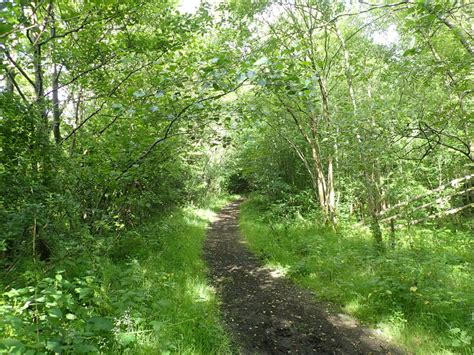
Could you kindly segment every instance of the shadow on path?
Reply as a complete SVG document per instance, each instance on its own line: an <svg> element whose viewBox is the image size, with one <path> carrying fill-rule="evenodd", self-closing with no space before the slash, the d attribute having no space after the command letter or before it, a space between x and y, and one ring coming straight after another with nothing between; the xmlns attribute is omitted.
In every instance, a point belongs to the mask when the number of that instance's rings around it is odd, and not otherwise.
<svg viewBox="0 0 474 355"><path fill-rule="evenodd" d="M224 208L210 227L205 245L204 255L209 267L209 273L222 301L221 307L225 322L235 341L240 347L241 354L286 354L290 353L307 354L402 354L401 351L378 339L372 331L360 326L350 317L330 310L326 305L316 302L310 292L300 288L271 270L263 267L261 263L246 247L239 234L238 215L240 201L236 201Z"/></svg>

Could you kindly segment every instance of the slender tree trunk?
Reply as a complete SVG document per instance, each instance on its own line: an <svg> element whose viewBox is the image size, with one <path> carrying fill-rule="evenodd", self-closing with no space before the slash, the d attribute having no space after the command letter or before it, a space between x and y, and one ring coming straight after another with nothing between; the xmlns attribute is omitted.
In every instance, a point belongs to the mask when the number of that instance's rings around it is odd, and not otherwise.
<svg viewBox="0 0 474 355"><path fill-rule="evenodd" d="M40 43L35 43L33 46L33 64L35 76L35 91L36 103L40 111L41 118L44 124L47 126L47 111L45 106L44 89L44 77L42 61L42 51ZM37 37L34 42L39 42L41 40Z"/></svg>
<svg viewBox="0 0 474 355"><path fill-rule="evenodd" d="M60 143L62 139L60 131L60 119L61 113L59 105L59 73L57 69L57 64L55 63L53 67L53 80L52 87L53 109L53 133L56 144Z"/></svg>
<svg viewBox="0 0 474 355"><path fill-rule="evenodd" d="M459 40L468 53L472 56L474 55L474 51L472 47L468 38L464 35L464 31L449 20L446 15L444 16L442 15L436 10L431 6L429 2L425 2L424 7L430 15L434 15L437 19L451 30L455 36L459 38Z"/></svg>
<svg viewBox="0 0 474 355"><path fill-rule="evenodd" d="M380 207L379 209L380 200L378 190L375 181L373 169L376 167L371 167L370 162L367 162L367 155L363 155L363 143L361 135L358 132L357 137L359 158L362 165L363 174L369 212L371 219L371 230L375 241L380 247L382 244L382 231L380 226L379 217ZM349 53L346 46L344 38L337 27L335 26L335 32L341 44L341 48L343 53L343 61L350 100L352 105L354 117L357 117L358 109L352 78Z"/></svg>
<svg viewBox="0 0 474 355"><path fill-rule="evenodd" d="M60 120L61 116L59 96L59 80L60 72L58 72L58 66L56 62L54 57L55 47L55 40L53 39L52 43L51 56L53 59L54 64L53 65L52 90L53 112L53 126L52 126L55 143L58 144L62 141L60 130ZM55 38L56 34L55 22L54 9L51 4L50 10L51 26L51 38Z"/></svg>
<svg viewBox="0 0 474 355"><path fill-rule="evenodd" d="M333 158L331 157L329 158L328 167L328 174L327 178L328 184L328 190L327 188L328 193L327 202L330 221L332 225L336 225L337 223L336 207L335 194L334 183L333 162Z"/></svg>
<svg viewBox="0 0 474 355"><path fill-rule="evenodd" d="M325 179L322 167L322 161L319 149L317 149L319 166L318 166L321 176L322 185L325 189L321 189L320 194L322 196L324 203L325 216L328 223L334 226L337 224L337 207L335 201L334 174L333 159L332 155L328 156L327 176ZM326 125L330 125L329 96L326 84L326 82L322 76L318 76L318 84L320 89L322 117Z"/></svg>

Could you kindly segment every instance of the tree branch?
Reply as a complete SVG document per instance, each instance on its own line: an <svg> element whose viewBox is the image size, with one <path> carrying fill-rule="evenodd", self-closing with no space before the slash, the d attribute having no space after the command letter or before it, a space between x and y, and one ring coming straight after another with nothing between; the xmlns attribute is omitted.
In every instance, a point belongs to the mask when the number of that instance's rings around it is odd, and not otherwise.
<svg viewBox="0 0 474 355"><path fill-rule="evenodd" d="M454 179L442 185L438 186L438 187L423 194L414 197L404 202L399 203L385 210L381 211L379 215L383 216L398 208L407 206L407 205L423 198L442 191L449 187L455 188L465 181L468 181L474 178L474 174L470 174L463 177Z"/></svg>
<svg viewBox="0 0 474 355"><path fill-rule="evenodd" d="M65 137L62 140L59 144L60 145L61 145L68 139L84 126L84 124L97 114L102 110L106 103L106 101L104 101L97 110L96 110L86 118L74 129ZM115 93L119 88L122 84L123 84L134 74L144 68L154 63L152 62L141 66L140 67L133 70L126 75L124 79L123 79L109 92L107 96L109 97L115 94Z"/></svg>
<svg viewBox="0 0 474 355"><path fill-rule="evenodd" d="M157 145L169 138L176 136L177 135L171 135L171 131L176 122L194 105L201 103L206 101L215 100L227 95L232 92L234 92L240 88L244 84L247 79L245 79L235 87L228 91L215 95L200 99L192 102L183 107L178 113L171 121L166 128L164 132L163 136L154 141L144 152L130 163L127 166L115 180L118 180L124 176L129 170L142 161L154 150Z"/></svg>
<svg viewBox="0 0 474 355"><path fill-rule="evenodd" d="M4 52L8 60L13 64L22 75L33 87L34 88L36 88L35 82L31 79L28 75L18 64L11 56L8 50L5 47Z"/></svg>
<svg viewBox="0 0 474 355"><path fill-rule="evenodd" d="M11 72L8 70L6 70L6 72L7 76L8 76L18 92L20 96L25 103L29 103L28 102L25 96L21 90L19 86Z"/></svg>

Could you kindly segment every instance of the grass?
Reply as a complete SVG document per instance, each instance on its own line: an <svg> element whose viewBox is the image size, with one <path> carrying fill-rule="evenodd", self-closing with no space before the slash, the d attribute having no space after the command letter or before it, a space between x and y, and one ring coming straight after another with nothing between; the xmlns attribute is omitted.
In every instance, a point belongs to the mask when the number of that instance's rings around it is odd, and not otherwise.
<svg viewBox="0 0 474 355"><path fill-rule="evenodd" d="M73 353L93 352L143 354L157 353L204 354L222 354L231 353L230 343L220 321L216 296L214 290L207 282L202 254L202 244L207 226L215 212L228 201L221 199L210 201L204 209L193 206L174 212L165 218L157 218L138 228L113 237L98 249L105 251L104 256L97 252L64 261L50 275L38 274L35 282L7 290L0 299L0 339L0 353L23 353L28 350ZM30 303L35 307L24 307Z"/></svg>
<svg viewBox="0 0 474 355"><path fill-rule="evenodd" d="M214 289L207 283L204 264L201 257L202 245L206 227L213 214L211 209L189 208L163 220L159 220L147 226L140 234L143 243L140 247L140 252L146 252L140 259L133 258L124 263L113 266L107 270L105 278L110 278L114 287L111 291L115 298L125 297L115 322L122 322L116 334L119 339L135 339L136 343L133 348L136 352L145 354L154 353L207 354L221 354L230 352L228 339L220 323ZM130 297L123 293L123 288L132 290ZM158 241L156 249L150 248L154 241ZM126 283L122 288L121 279L128 274L125 278ZM137 296L141 298L141 302L137 302ZM128 284L128 280L132 280L132 285Z"/></svg>
<svg viewBox="0 0 474 355"><path fill-rule="evenodd" d="M473 239L468 231L455 231L447 229L413 229L397 236L397 246L382 253L374 248L369 232L364 228L355 224L342 225L337 231L319 227L300 216L294 219L274 218L263 200L254 196L243 204L240 220L241 230L251 248L270 264L285 270L287 275L301 285L314 291L318 298L333 302L365 323L380 329L384 335L416 354L471 354L474 323L473 243Z"/></svg>

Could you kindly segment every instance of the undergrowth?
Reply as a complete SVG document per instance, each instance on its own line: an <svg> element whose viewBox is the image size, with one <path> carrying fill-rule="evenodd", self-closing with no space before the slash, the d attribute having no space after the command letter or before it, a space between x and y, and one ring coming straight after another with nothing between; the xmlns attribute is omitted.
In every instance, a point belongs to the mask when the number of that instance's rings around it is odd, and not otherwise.
<svg viewBox="0 0 474 355"><path fill-rule="evenodd" d="M57 353L119 353L148 354L152 353L221 354L230 352L229 341L220 323L214 291L208 284L204 273L205 267L200 253L206 227L215 210L224 204L225 200L214 200L205 208L190 207L175 211L166 217L156 218L142 227L119 234L106 236L96 241L93 251L64 259L48 265L33 262L8 285L3 284L4 291L0 298L0 353L16 354Z"/></svg>
<svg viewBox="0 0 474 355"><path fill-rule="evenodd" d="M363 227L354 223L343 224L335 231L317 225L314 218L304 218L298 213L285 219L278 215L278 211L268 207L268 201L261 197L255 196L243 204L240 220L242 232L252 249L270 264L281 268L291 278L301 285L314 291L319 299L332 301L367 324L377 327L387 336L416 354L471 354L474 323L473 247L474 241L468 229L455 231L448 228L413 228L398 234L395 248L387 247L383 253L374 247L369 231Z"/></svg>

